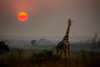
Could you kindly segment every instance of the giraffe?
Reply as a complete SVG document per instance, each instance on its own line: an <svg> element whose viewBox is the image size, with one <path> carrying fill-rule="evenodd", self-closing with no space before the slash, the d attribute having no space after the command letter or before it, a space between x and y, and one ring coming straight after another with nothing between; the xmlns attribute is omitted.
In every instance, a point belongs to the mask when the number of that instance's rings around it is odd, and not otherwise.
<svg viewBox="0 0 100 67"><path fill-rule="evenodd" d="M58 43L56 47L56 51L57 55L61 55L63 52L66 57L68 55L69 57L70 53L70 45L69 36L71 24L71 19L69 17L68 21L68 25L67 29L65 33L65 35L62 40Z"/></svg>

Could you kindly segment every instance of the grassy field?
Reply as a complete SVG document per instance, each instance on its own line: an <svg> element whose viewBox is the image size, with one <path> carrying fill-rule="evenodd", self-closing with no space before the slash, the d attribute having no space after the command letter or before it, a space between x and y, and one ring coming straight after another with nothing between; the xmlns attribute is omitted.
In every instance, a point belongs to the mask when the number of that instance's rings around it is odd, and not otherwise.
<svg viewBox="0 0 100 67"><path fill-rule="evenodd" d="M48 51L44 50L46 51L42 51L39 53L33 53L33 54L29 56L30 55L26 55L25 56L24 51L20 50L15 51L17 52L11 52L0 56L0 62L1 66L0 67L5 67L3 66L8 67L100 67L100 53L98 52L99 53L95 52L90 52L82 51L81 50L79 54L71 53L71 54L70 56L65 58L65 57L62 56L64 55L60 56L55 56L57 55L51 52L52 51Z"/></svg>

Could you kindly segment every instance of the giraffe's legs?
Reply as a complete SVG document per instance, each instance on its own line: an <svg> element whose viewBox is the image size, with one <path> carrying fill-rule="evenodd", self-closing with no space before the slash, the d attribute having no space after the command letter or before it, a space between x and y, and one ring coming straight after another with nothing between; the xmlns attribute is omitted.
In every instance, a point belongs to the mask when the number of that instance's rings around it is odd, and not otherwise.
<svg viewBox="0 0 100 67"><path fill-rule="evenodd" d="M59 56L61 57L63 53L63 50L61 50Z"/></svg>
<svg viewBox="0 0 100 67"><path fill-rule="evenodd" d="M68 56L70 56L70 49L68 49L67 52Z"/></svg>
<svg viewBox="0 0 100 67"><path fill-rule="evenodd" d="M70 56L70 46L68 45L63 49L64 51L64 55L65 57Z"/></svg>
<svg viewBox="0 0 100 67"><path fill-rule="evenodd" d="M68 56L70 56L70 43L68 41Z"/></svg>
<svg viewBox="0 0 100 67"><path fill-rule="evenodd" d="M60 51L59 49L56 49L56 55L59 55Z"/></svg>
<svg viewBox="0 0 100 67"><path fill-rule="evenodd" d="M56 56L57 56L61 57L63 52L63 49L56 49Z"/></svg>
<svg viewBox="0 0 100 67"><path fill-rule="evenodd" d="M67 55L67 51L65 47L64 49L64 55L66 58Z"/></svg>

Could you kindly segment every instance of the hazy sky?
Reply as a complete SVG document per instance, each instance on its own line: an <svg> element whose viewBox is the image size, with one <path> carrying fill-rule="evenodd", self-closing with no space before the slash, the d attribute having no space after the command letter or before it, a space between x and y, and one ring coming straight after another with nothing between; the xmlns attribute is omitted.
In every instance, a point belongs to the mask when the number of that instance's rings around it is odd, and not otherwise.
<svg viewBox="0 0 100 67"><path fill-rule="evenodd" d="M100 4L100 0L0 0L0 35L9 36L9 35L18 36L64 36L64 32L66 31L67 25L67 19L70 18L72 19L71 36L90 36L94 34L94 33L98 33L99 37L100 35ZM22 23L17 20L17 13L21 11L26 11L29 15L29 20L26 22Z"/></svg>

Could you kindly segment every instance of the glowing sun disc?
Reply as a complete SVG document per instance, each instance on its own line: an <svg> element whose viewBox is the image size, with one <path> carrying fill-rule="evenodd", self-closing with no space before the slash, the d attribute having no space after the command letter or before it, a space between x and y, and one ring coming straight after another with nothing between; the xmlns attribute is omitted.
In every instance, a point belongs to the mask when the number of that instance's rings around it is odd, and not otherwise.
<svg viewBox="0 0 100 67"><path fill-rule="evenodd" d="M23 22L28 20L28 14L25 12L19 12L18 15L18 17L17 17L19 21L23 21Z"/></svg>

